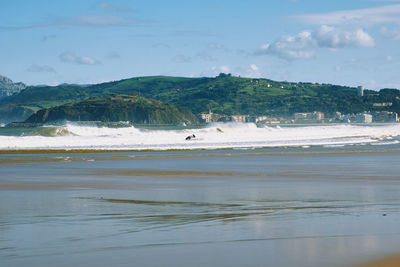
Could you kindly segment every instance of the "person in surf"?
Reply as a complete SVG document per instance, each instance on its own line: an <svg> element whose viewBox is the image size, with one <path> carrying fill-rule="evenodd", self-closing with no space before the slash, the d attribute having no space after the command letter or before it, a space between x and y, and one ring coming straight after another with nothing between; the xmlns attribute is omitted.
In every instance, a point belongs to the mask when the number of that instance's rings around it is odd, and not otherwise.
<svg viewBox="0 0 400 267"><path fill-rule="evenodd" d="M193 134L191 135L186 137L185 140L190 140L194 138L195 138L197 137Z"/></svg>

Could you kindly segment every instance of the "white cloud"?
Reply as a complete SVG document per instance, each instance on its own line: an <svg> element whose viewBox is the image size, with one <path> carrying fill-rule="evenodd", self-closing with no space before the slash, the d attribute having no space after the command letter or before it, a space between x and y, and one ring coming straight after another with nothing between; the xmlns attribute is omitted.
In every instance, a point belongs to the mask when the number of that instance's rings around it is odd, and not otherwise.
<svg viewBox="0 0 400 267"><path fill-rule="evenodd" d="M230 71L230 67L226 65L224 65L220 67L221 72L225 73L229 73Z"/></svg>
<svg viewBox="0 0 400 267"><path fill-rule="evenodd" d="M337 48L360 47L370 48L375 46L374 39L362 29L358 29L351 31L329 26L324 25L312 32L308 31L304 31L294 36L284 36L275 41L274 42L262 45L255 54L268 54L277 56L281 58L290 60L299 59L308 59L314 57L317 48Z"/></svg>
<svg viewBox="0 0 400 267"><path fill-rule="evenodd" d="M40 72L44 73L42 72L54 73L56 72L54 68L50 66L44 65L38 65L34 64L27 68L28 73L29 72Z"/></svg>
<svg viewBox="0 0 400 267"><path fill-rule="evenodd" d="M250 69L254 71L258 71L259 69L257 65L253 64L251 64L250 67Z"/></svg>
<svg viewBox="0 0 400 267"><path fill-rule="evenodd" d="M392 5L388 5L377 7L362 9L351 10L347 10L325 13L307 14L294 16L293 18L304 23L320 25L324 24L333 25L345 24L350 25L357 25L370 26L380 24L389 23L393 23L400 24L400 4L394 4Z"/></svg>
<svg viewBox="0 0 400 267"><path fill-rule="evenodd" d="M245 73L245 76L248 77L261 77L261 73L259 67L255 64L250 64L249 68L248 69Z"/></svg>
<svg viewBox="0 0 400 267"><path fill-rule="evenodd" d="M286 59L302 59L309 58L313 57L315 53L314 49L315 43L310 32L305 31L293 36L283 36L278 40L272 43L262 45L256 53L257 54L271 54Z"/></svg>
<svg viewBox="0 0 400 267"><path fill-rule="evenodd" d="M361 29L357 29L353 31L347 31L338 29L330 26L323 25L313 33L313 38L317 41L318 46L323 47L333 48L352 47L374 47L375 43L373 38L367 33Z"/></svg>
<svg viewBox="0 0 400 267"><path fill-rule="evenodd" d="M386 27L382 27L380 31L380 32L384 37L396 40L400 40L400 31L396 29L390 30Z"/></svg>
<svg viewBox="0 0 400 267"><path fill-rule="evenodd" d="M71 52L64 52L59 56L60 60L64 62L69 63L84 65L96 65L101 63L101 62L95 59L91 58L87 56L78 56Z"/></svg>

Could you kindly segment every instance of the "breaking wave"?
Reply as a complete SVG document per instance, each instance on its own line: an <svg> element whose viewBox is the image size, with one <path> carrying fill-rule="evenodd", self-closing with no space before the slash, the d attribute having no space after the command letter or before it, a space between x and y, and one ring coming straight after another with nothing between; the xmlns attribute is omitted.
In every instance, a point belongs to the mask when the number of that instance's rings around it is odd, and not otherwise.
<svg viewBox="0 0 400 267"><path fill-rule="evenodd" d="M44 127L33 131L32 133L35 135L51 137L62 136L70 136L77 135L69 131L68 127Z"/></svg>
<svg viewBox="0 0 400 267"><path fill-rule="evenodd" d="M78 149L147 150L190 149L250 148L273 147L306 147L313 146L336 147L357 144L395 144L399 142L395 139L400 136L400 124L368 125L326 125L304 126L272 126L258 127L254 124L248 123L218 123L198 128L170 129L145 129L133 127L114 128L68 124L61 127L45 127L34 130L29 135L19 136L0 136L0 149ZM196 137L186 141L186 137L194 135Z"/></svg>

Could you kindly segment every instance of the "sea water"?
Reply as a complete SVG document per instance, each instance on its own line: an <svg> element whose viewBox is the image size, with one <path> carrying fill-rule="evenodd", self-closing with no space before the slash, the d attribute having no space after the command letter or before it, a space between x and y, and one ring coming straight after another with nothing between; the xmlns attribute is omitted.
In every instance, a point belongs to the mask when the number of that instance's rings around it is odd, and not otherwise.
<svg viewBox="0 0 400 267"><path fill-rule="evenodd" d="M338 125L259 128L251 124L219 124L206 127L177 129L107 128L72 125L62 126L64 133L58 133L60 126L43 129L14 129L1 136L4 153L0 155L0 265L9 266L285 266L350 266L400 252L400 159L399 128L398 124L376 125ZM56 149L61 148L94 148L104 152L73 153L54 151L9 151L34 148ZM196 138L186 142L185 137L194 133Z"/></svg>
<svg viewBox="0 0 400 267"><path fill-rule="evenodd" d="M150 129L134 127L112 128L75 124L68 124L61 126L48 126L36 128L10 128L6 127L0 128L0 149L88 149L131 150L157 150L180 149L206 149L239 148L282 147L311 146L330 146L381 143L394 144L400 141L396 139L400 134L400 124L353 125L341 124L337 125L291 126L265 126L259 127L255 124L249 123L222 123L220 124L212 124L203 127L171 129ZM192 135L196 137L189 140L185 138Z"/></svg>

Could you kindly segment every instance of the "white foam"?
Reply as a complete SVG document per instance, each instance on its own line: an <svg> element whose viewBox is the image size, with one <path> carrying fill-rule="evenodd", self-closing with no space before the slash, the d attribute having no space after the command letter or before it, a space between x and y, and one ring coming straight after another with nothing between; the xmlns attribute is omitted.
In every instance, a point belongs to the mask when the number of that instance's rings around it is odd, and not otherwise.
<svg viewBox="0 0 400 267"><path fill-rule="evenodd" d="M201 149L234 148L281 147L298 147L323 146L327 147L369 143L384 144L395 144L387 140L400 136L400 124L373 125L369 126L341 125L321 125L309 126L269 127L258 128L255 124L231 123L217 123L198 129L168 130L149 130L132 127L122 128L113 128L89 126L81 126L70 124L63 126L72 134L67 136L0 136L0 149L122 149L132 149L143 150L152 149L156 150L177 149ZM186 137L193 134L197 137L187 141Z"/></svg>

